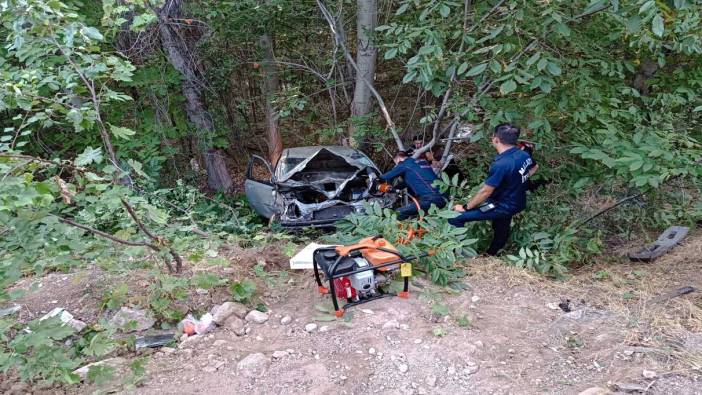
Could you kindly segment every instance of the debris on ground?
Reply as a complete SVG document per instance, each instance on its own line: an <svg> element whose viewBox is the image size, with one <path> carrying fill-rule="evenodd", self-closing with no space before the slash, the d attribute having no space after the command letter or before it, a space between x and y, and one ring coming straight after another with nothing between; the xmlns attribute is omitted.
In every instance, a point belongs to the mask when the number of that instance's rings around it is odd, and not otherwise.
<svg viewBox="0 0 702 395"><path fill-rule="evenodd" d="M195 318L190 314L184 319L180 322L179 326L182 327L182 332L188 336L205 334L214 328L214 324L212 314L206 312L199 320Z"/></svg>
<svg viewBox="0 0 702 395"><path fill-rule="evenodd" d="M688 233L689 229L688 227L676 226L671 226L662 233L655 242L652 243L647 246L629 254L629 258L633 261L642 261L646 262L654 260L665 254L672 249L682 241Z"/></svg>
<svg viewBox="0 0 702 395"><path fill-rule="evenodd" d="M161 334L141 337L136 339L135 346L137 350L144 348L154 348L161 347L170 343L175 340L175 333L164 333L166 334Z"/></svg>
<svg viewBox="0 0 702 395"><path fill-rule="evenodd" d="M88 376L89 370L93 367L108 367L113 369L117 369L126 365L128 361L124 358L119 357L115 357L92 363L86 365L73 371L73 373L79 376L81 380L85 380Z"/></svg>
<svg viewBox="0 0 702 395"><path fill-rule="evenodd" d="M694 292L696 289L691 286L685 286L663 295L654 298L649 301L649 303L660 303L665 302L671 299L684 295Z"/></svg>
<svg viewBox="0 0 702 395"><path fill-rule="evenodd" d="M267 321L269 318L268 314L265 313L257 310L252 310L245 316L245 320L248 322L252 322L254 323L261 324Z"/></svg>
<svg viewBox="0 0 702 395"><path fill-rule="evenodd" d="M87 325L85 322L75 319L72 314L67 311L64 308L58 307L52 310L44 316L39 319L44 320L53 317L58 317L65 324L70 326L77 332L82 331Z"/></svg>

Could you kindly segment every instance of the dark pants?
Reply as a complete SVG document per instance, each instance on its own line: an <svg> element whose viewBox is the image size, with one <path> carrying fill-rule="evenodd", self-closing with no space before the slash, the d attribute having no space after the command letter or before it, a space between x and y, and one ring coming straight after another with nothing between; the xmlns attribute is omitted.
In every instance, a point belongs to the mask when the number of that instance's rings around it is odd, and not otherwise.
<svg viewBox="0 0 702 395"><path fill-rule="evenodd" d="M439 208L443 208L446 204L446 201L444 197L440 195L427 195L417 198L420 208L426 213L433 203L435 205ZM417 216L418 214L418 210L416 205L413 200L409 204L397 209L398 216L398 220L402 220Z"/></svg>
<svg viewBox="0 0 702 395"><path fill-rule="evenodd" d="M493 238L489 248L486 252L490 255L496 255L499 250L503 248L507 241L509 236L511 224L511 220L514 213L498 207L490 211L484 212L477 208L469 210L454 218L449 219L449 223L458 227L462 227L468 222L488 220L492 221Z"/></svg>

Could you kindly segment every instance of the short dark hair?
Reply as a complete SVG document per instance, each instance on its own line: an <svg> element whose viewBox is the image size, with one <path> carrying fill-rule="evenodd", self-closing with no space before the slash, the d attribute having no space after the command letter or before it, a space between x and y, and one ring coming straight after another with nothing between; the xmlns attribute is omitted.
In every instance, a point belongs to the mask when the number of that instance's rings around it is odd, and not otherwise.
<svg viewBox="0 0 702 395"><path fill-rule="evenodd" d="M408 153L405 151L397 151L394 157L395 158L406 158L408 157Z"/></svg>
<svg viewBox="0 0 702 395"><path fill-rule="evenodd" d="M510 124L505 124L496 125L493 135L499 139L501 143L508 145L513 145L517 144L520 135L521 129L517 126Z"/></svg>
<svg viewBox="0 0 702 395"><path fill-rule="evenodd" d="M424 140L424 136L420 135L416 135L414 136L412 141L422 141Z"/></svg>

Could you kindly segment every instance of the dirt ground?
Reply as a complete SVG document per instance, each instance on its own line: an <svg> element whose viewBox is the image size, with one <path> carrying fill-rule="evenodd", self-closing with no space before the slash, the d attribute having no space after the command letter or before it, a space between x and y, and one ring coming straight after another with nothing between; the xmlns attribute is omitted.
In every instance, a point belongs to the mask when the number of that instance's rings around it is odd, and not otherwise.
<svg viewBox="0 0 702 395"><path fill-rule="evenodd" d="M480 257L466 262L465 290L453 293L416 278L410 299L387 298L349 309L350 319L328 321L330 315L319 307L329 307L329 299L318 294L310 272L290 273L284 282L270 287L261 297L269 308L267 321L260 324L246 322L246 335L238 336L225 325L209 334L188 339L176 347L153 351L148 367L148 378L142 387L124 392L141 394L226 393L277 394L350 394L371 393L394 394L577 394L595 386L614 393L702 394L702 234L689 235L683 244L654 263L604 263L579 269L567 281L559 282L507 266L495 260ZM28 296L20 303L31 306L22 310L28 319L61 304L77 309L76 318L87 320L92 311L68 304L70 300L84 300L88 274L51 275L43 282L47 293L53 284L74 284L51 297ZM658 303L652 299L683 286L694 286L695 292ZM91 393L95 388L87 385L69 389L71 393ZM449 315L441 317L433 306L438 302L448 307ZM257 254L248 254L247 259L256 259ZM314 322L317 329L305 328ZM280 323L288 315L290 323Z"/></svg>

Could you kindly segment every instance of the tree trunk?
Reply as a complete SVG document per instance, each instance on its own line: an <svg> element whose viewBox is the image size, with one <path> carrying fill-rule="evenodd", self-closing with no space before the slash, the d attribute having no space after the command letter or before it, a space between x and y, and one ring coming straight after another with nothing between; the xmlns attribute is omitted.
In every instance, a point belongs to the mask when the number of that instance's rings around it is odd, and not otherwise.
<svg viewBox="0 0 702 395"><path fill-rule="evenodd" d="M267 32L260 37L259 44L263 53L264 60L262 65L263 75L262 93L264 97L265 103L267 130L266 133L269 159L272 164L276 164L282 153L283 146L278 123L278 114L274 104L275 95L279 89L279 81L274 58L273 47L273 43L271 37Z"/></svg>
<svg viewBox="0 0 702 395"><path fill-rule="evenodd" d="M207 174L208 187L216 191L231 191L233 184L232 180L223 157L218 151L211 150L207 138L203 138L202 133L214 133L214 123L202 100L202 82L199 77L192 59L194 52L189 49L182 36L179 36L169 22L170 19L178 17L181 0L171 0L166 3L158 14L159 21L158 26L162 45L170 63L183 76L182 89L186 102L185 107L188 119L197 129L195 135L198 141L198 149L202 154Z"/></svg>
<svg viewBox="0 0 702 395"><path fill-rule="evenodd" d="M357 69L353 100L351 106L351 116L356 118L365 116L369 114L372 104L371 100L372 94L371 87L373 83L376 64L377 50L371 40L370 35L377 27L378 13L377 0L357 0L357 50L356 59ZM363 145L364 141L355 141L355 136L356 128L352 121L349 127L349 139L352 145Z"/></svg>

